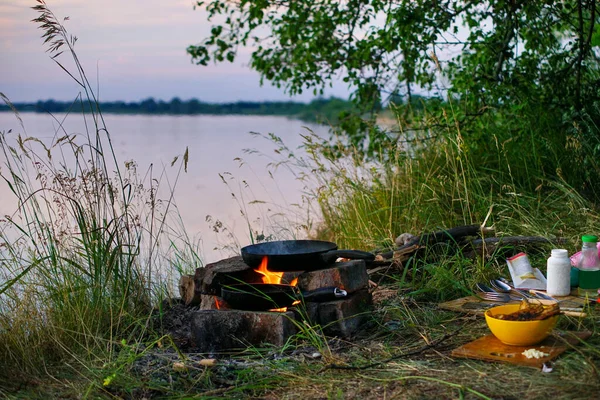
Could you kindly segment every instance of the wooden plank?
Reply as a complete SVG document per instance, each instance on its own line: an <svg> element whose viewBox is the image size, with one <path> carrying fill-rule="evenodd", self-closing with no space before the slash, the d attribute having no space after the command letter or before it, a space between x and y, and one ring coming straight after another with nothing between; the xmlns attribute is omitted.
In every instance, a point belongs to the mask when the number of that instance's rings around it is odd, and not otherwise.
<svg viewBox="0 0 600 400"><path fill-rule="evenodd" d="M451 311L467 313L471 314L484 315L486 309L498 305L504 304L505 303L492 302L484 300L474 296L470 296L442 303L438 305L439 308Z"/></svg>
<svg viewBox="0 0 600 400"><path fill-rule="evenodd" d="M504 344L493 335L488 335L466 344L452 351L451 356L458 358L466 358L497 362L501 362L537 368L541 368L544 363L554 359L564 352L571 346L576 345L591 336L591 332L578 332L566 331L564 332L556 332L539 344L532 346L513 346ZM528 358L522 354L526 349L536 349L548 355L538 359L534 358Z"/></svg>
<svg viewBox="0 0 600 400"><path fill-rule="evenodd" d="M447 310L452 311L479 315L483 316L486 310L489 308L500 305L514 303L518 303L520 300L513 300L508 303L494 302L487 300L485 300L475 296L468 296L439 304L438 307ZM561 309L581 309L583 310L586 300L575 296L569 296L558 298Z"/></svg>

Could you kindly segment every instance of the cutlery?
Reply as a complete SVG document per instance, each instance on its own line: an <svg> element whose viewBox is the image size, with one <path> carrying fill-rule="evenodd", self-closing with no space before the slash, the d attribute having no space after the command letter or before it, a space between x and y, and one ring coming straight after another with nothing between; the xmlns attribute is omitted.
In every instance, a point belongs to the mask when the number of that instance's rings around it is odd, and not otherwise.
<svg viewBox="0 0 600 400"><path fill-rule="evenodd" d="M555 302L560 302L560 301L553 297L543 292L531 289L529 292L530 293L537 297L541 299L548 300L557 301Z"/></svg>
<svg viewBox="0 0 600 400"><path fill-rule="evenodd" d="M488 293L497 293L497 292L488 286L483 283L477 283L476 286L481 292Z"/></svg>
<svg viewBox="0 0 600 400"><path fill-rule="evenodd" d="M506 294L502 293L492 292L482 292L477 294L475 294L479 297L486 300L494 302L508 302L512 300L510 296Z"/></svg>
<svg viewBox="0 0 600 400"><path fill-rule="evenodd" d="M503 292L507 293L512 292L514 293L522 299L532 298L536 297L533 295L528 293L524 290L518 289L511 285L503 278L491 280L491 284L496 287Z"/></svg>
<svg viewBox="0 0 600 400"><path fill-rule="evenodd" d="M490 280L490 284L495 291L508 294L512 299L519 300L525 299L533 296L528 296L519 291L515 289L503 282L498 280Z"/></svg>

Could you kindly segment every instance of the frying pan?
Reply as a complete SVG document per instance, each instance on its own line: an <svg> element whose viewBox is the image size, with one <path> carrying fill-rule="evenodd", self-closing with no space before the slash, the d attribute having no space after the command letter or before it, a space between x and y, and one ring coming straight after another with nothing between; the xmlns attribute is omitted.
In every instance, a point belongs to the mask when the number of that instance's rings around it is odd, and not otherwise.
<svg viewBox="0 0 600 400"><path fill-rule="evenodd" d="M285 241L279 241L267 242L246 246L241 249L242 258L246 264L255 269L259 266L265 256L268 256L268 269L271 271L308 271L317 270L330 264L340 257L352 259L362 259L368 262L372 262L376 258L374 254L362 251L354 250L338 250L335 243L325 241L309 240L287 240Z"/></svg>
<svg viewBox="0 0 600 400"><path fill-rule="evenodd" d="M221 296L230 307L236 309L255 311L260 311L291 306L296 300L315 301L330 301L347 296L347 292L335 287L331 287L321 288L311 291L302 292L295 286L280 284L244 283L225 286L221 287Z"/></svg>

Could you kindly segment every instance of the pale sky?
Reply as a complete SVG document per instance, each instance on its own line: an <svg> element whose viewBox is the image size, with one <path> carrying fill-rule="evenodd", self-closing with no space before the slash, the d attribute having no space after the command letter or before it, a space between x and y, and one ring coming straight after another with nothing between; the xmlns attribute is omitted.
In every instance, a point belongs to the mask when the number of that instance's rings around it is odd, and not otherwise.
<svg viewBox="0 0 600 400"><path fill-rule="evenodd" d="M192 0L47 0L48 7L61 19L68 16L65 26L71 35L77 36L76 51L90 80L96 85L98 75L100 100L114 100L137 101L150 97L166 100L176 97L183 99L197 98L209 102L225 102L241 100L285 100L290 99L283 91L267 84L260 86L259 75L248 67L250 49L242 49L235 64L225 63L206 67L194 65L185 50L188 45L198 43L210 33L211 24L206 19L206 13L199 8L194 10ZM0 90L14 102L24 102L42 99L73 100L79 92L77 85L51 60L41 39L42 32L31 20L39 16L31 7L37 4L35 0L0 0ZM339 81L327 94L347 98L348 92L345 85ZM313 99L312 92L292 99L300 101ZM69 56L65 53L59 59L69 66Z"/></svg>

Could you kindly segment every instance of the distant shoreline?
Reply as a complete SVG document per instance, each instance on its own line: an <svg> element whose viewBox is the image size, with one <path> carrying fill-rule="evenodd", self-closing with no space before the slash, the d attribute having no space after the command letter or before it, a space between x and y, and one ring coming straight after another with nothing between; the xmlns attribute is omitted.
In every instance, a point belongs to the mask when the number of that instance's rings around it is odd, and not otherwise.
<svg viewBox="0 0 600 400"><path fill-rule="evenodd" d="M328 123L335 122L340 112L352 110L353 106L350 101L332 97L327 99L316 99L308 103L304 103L289 101L275 101L255 102L241 101L230 103L205 103L195 99L185 101L175 98L168 102L160 100L148 99L138 102L125 102L121 101L107 102L100 102L97 107L105 114L140 115L235 115L284 116L296 118L307 122ZM40 101L33 103L13 103L14 108L20 112L53 113L66 113L91 112L93 107L87 102L67 102L51 100ZM4 104L0 104L0 111L12 111L11 106Z"/></svg>

